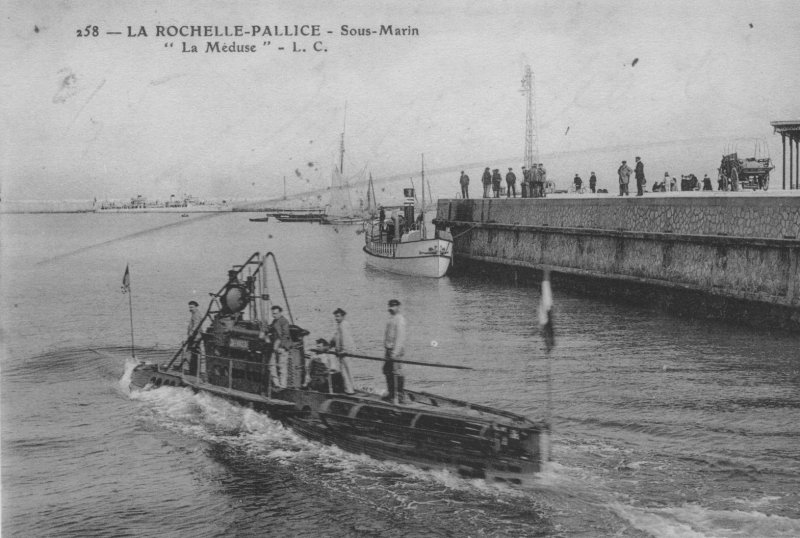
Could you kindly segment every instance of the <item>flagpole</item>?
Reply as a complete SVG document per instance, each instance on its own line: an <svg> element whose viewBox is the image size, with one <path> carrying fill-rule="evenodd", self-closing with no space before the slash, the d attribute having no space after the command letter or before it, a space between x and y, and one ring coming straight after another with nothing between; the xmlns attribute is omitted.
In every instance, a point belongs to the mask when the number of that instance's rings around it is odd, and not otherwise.
<svg viewBox="0 0 800 538"><path fill-rule="evenodd" d="M551 353L549 349L546 352L546 366L547 372L546 376L547 388L547 399L546 418L548 426L551 424L552 414L552 387L551 364Z"/></svg>
<svg viewBox="0 0 800 538"><path fill-rule="evenodd" d="M127 293L129 298L129 313L131 336L131 357L135 360L134 337L133 319L132 300L132 293L130 283L130 277L129 264L126 264L126 267L122 282L123 286L122 287L123 293Z"/></svg>
<svg viewBox="0 0 800 538"><path fill-rule="evenodd" d="M553 302L549 271L545 269L542 279L541 302L539 314L539 318L540 326L545 346L546 362L546 383L547 387L546 420L548 434L552 432L551 428L552 412L552 386L551 363L551 351L555 344L552 310ZM547 459L551 461L552 457L550 449L551 444L548 441L547 452Z"/></svg>
<svg viewBox="0 0 800 538"><path fill-rule="evenodd" d="M131 357L135 360L134 341L133 315L132 306L132 293L130 290L128 294L129 298L130 329L131 331Z"/></svg>

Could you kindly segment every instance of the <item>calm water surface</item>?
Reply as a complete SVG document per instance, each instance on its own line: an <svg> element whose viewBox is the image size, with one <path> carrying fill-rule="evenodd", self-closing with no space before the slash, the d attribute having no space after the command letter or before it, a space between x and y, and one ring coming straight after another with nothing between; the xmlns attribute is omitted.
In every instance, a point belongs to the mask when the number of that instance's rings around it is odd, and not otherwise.
<svg viewBox="0 0 800 538"><path fill-rule="evenodd" d="M800 337L687 319L578 296L555 288L557 343L548 367L552 373L553 459L537 486L525 491L374 460L306 442L272 420L219 399L171 388L141 393L127 391L131 367L128 298L119 291L125 266L131 267L136 356L164 360L181 340L188 319L186 305L190 298L207 305L209 291L219 290L229 267L256 252L276 252L294 321L310 331L312 339L332 336L332 310L346 309L362 353L379 354L389 297L402 300L411 331L411 358L468 365L471 372L408 367L410 386L540 417L548 406L547 363L535 325L539 290L468 275L425 280L385 274L366 268L356 227L325 227L309 224L249 223L247 213L218 215L0 215L2 242L2 531L16 536L800 536ZM356 384L383 390L379 365L355 363Z"/></svg>

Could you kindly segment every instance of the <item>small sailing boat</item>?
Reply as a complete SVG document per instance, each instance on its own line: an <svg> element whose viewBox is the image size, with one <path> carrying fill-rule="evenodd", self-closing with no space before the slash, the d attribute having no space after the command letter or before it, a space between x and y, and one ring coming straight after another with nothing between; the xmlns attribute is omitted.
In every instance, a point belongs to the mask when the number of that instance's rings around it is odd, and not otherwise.
<svg viewBox="0 0 800 538"><path fill-rule="evenodd" d="M321 221L322 224L344 225L349 224L358 224L364 222L364 216L354 209L351 196L351 185L350 178L344 177L345 129L344 126L340 139L339 166L333 168L331 182L331 201L325 215ZM363 181L363 170L354 178Z"/></svg>
<svg viewBox="0 0 800 538"><path fill-rule="evenodd" d="M422 161L422 201L420 213L415 218L415 200L413 188L404 189L405 202L402 206L384 207L378 218L371 221L365 227L365 245L363 249L367 256L367 263L372 266L389 272L406 275L438 278L444 276L450 266L452 259L453 241L449 232L436 230L430 235L424 219L425 194L424 155Z"/></svg>

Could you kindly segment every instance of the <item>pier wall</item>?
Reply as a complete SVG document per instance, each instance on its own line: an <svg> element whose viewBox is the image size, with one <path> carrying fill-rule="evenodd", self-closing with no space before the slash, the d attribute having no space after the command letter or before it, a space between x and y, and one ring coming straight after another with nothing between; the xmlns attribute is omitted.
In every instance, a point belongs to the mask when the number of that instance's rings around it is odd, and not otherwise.
<svg viewBox="0 0 800 538"><path fill-rule="evenodd" d="M515 272L551 270L557 277L584 291L627 297L696 315L726 319L733 318L752 324L800 331L800 196L721 195L717 196L693 196L679 195L639 198L574 196L569 198L438 200L437 224L450 227L454 240L455 268L506 268Z"/></svg>

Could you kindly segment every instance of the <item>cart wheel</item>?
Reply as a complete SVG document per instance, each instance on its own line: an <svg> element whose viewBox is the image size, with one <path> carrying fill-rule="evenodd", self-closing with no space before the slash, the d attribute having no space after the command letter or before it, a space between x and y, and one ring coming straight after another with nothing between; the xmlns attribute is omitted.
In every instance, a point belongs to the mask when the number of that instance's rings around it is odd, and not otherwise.
<svg viewBox="0 0 800 538"><path fill-rule="evenodd" d="M766 173L764 177L763 178L763 190L766 191L768 190L769 184L769 173Z"/></svg>

